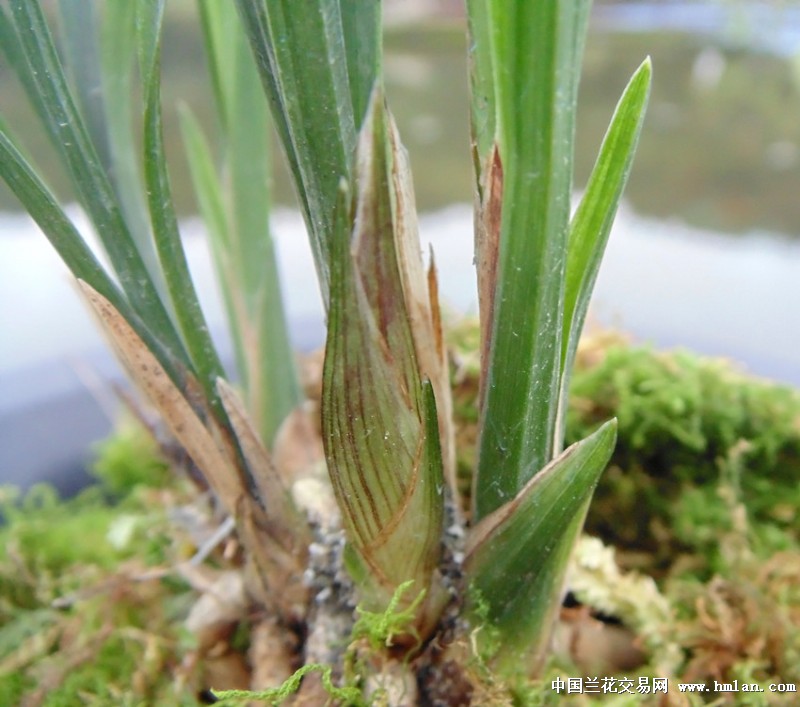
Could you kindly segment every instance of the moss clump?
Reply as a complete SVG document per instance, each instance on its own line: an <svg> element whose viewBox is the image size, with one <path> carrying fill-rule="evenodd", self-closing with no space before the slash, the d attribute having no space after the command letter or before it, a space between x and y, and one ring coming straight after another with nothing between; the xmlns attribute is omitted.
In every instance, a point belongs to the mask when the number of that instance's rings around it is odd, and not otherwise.
<svg viewBox="0 0 800 707"><path fill-rule="evenodd" d="M797 390L744 376L728 362L700 357L682 351L663 353L602 337L585 345L573 379L567 434L569 441L581 438L605 419L615 415L619 422L618 443L608 471L601 479L587 522L586 530L627 551L627 561L635 563L647 556L648 570L665 570L680 553L713 554L717 534L728 527L730 517L723 496L733 490L739 497L765 551L785 550L800 541L794 510L800 506L800 394Z"/></svg>
<svg viewBox="0 0 800 707"><path fill-rule="evenodd" d="M280 686L261 691L240 690L214 691L214 696L226 704L251 704L256 701L263 702L269 705L279 705L297 692L304 677L310 673L317 672L321 674L321 679L325 692L338 704L343 704L352 707L370 707L369 702L363 697L360 689L352 686L339 687L334 684L332 675L333 667L319 664L306 664L297 670Z"/></svg>
<svg viewBox="0 0 800 707"><path fill-rule="evenodd" d="M167 467L142 429L127 427L119 436L102 445L97 467L101 483L71 499L60 499L54 489L39 485L23 496L13 489L2 489L0 540L0 705L22 704L26 700L49 707L84 705L195 705L199 702L185 684L177 690L175 676L187 651L179 623L194 597L187 583L169 571L181 533L168 522L165 506L190 498L180 482L163 474Z"/></svg>
<svg viewBox="0 0 800 707"><path fill-rule="evenodd" d="M715 482L718 476L718 461L743 439L748 443L748 464L754 475L768 474L771 482L795 483L800 476L800 393L792 388L745 376L728 361L701 357L685 351L655 352L651 348L601 340L587 343L572 382L569 421L570 438L578 438L613 414L619 420L619 438L613 461L624 468L633 462L648 467L651 477L666 477L673 483L689 482L697 484ZM758 495L760 485L746 481Z"/></svg>
<svg viewBox="0 0 800 707"><path fill-rule="evenodd" d="M58 575L77 563L86 563L109 569L125 556L104 538L116 514L115 510L105 504L98 488L90 488L75 499L63 502L50 486L35 486L21 499L16 492L7 490L0 511L6 524L0 531L0 557L6 558L11 550L26 559L28 569L34 574Z"/></svg>
<svg viewBox="0 0 800 707"><path fill-rule="evenodd" d="M159 488L169 484L171 473L169 465L163 457L151 435L143 433L142 427L129 421L119 426L114 435L99 443L96 447L97 458L93 466L92 471L104 489L116 498L123 498L139 486Z"/></svg>

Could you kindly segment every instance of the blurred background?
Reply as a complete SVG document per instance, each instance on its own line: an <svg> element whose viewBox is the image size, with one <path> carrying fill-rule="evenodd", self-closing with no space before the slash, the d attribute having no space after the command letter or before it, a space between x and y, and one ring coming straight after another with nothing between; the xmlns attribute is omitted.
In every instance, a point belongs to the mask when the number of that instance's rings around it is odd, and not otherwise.
<svg viewBox="0 0 800 707"><path fill-rule="evenodd" d="M614 326L656 346L683 346L711 355L732 358L757 375L800 386L800 3L783 0L752 2L737 0L618 2L595 0L585 55L577 125L576 191L583 187L619 95L644 56L651 55L655 74L648 114L627 192L599 279L591 317L596 325ZM92 442L109 432L117 405L109 383L121 376L73 290L64 268L4 185L0 187L0 482L26 485L46 478L67 492L82 484ZM385 68L388 98L411 158L423 238L435 247L444 299L454 311L476 312L473 262L465 25L461 0L386 0ZM208 128L213 130L209 88L192 0L170 0L163 47L165 118L173 181L193 270L212 324L225 351L224 325L178 132L175 106L188 102ZM273 192L276 209L274 223L294 344L305 351L323 343L323 319L302 224L280 156L276 153ZM48 166L51 185L67 203L70 193L18 84L6 65L0 62L0 108L39 166Z"/></svg>

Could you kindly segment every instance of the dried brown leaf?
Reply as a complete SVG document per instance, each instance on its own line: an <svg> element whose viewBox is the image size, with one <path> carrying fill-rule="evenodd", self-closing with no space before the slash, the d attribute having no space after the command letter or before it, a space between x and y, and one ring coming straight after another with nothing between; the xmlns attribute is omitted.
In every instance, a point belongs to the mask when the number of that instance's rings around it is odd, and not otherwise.
<svg viewBox="0 0 800 707"><path fill-rule="evenodd" d="M222 434L212 435L184 394L174 383L140 337L110 302L87 283L79 280L80 289L99 319L117 354L132 379L144 393L162 417L172 434L181 444L209 482L228 513L233 514L244 489L242 478L228 446L222 443Z"/></svg>
<svg viewBox="0 0 800 707"><path fill-rule="evenodd" d="M484 173L483 198L479 205L475 223L475 248L477 271L480 320L481 362L480 405L479 410L483 408L484 387L489 363L490 342L492 333L498 262L500 243L502 198L503 192L503 169L497 145L492 148Z"/></svg>
<svg viewBox="0 0 800 707"><path fill-rule="evenodd" d="M289 617L298 618L304 614L308 593L301 580L306 558L305 526L290 515L292 507L275 472L269 470L269 459L238 400L226 384L219 385L234 430L241 436L239 443L248 463L252 465L256 480L280 502L272 504L270 517L248 491L232 445L228 436L210 415L204 424L194 408L203 406L198 387L188 377L186 391L179 390L144 342L108 300L83 281L78 281L81 289L99 319L132 379L142 390L162 417L170 430L200 469L217 495L226 511L236 520L238 533L247 550L251 581L250 589L265 605Z"/></svg>
<svg viewBox="0 0 800 707"><path fill-rule="evenodd" d="M452 422L452 404L447 357L442 343L441 318L438 299L438 286L433 258L426 277L421 257L415 201L407 154L400 141L396 125L391 115L387 113L389 147L392 152L392 180L397 202L394 233L398 268L420 374L431 382L436 400L444 475L454 497L458 499L455 472L455 434Z"/></svg>
<svg viewBox="0 0 800 707"><path fill-rule="evenodd" d="M303 549L311 539L308 535L306 522L293 506L287 489L282 482L260 437L242 402L232 387L225 380L217 379L217 390L247 464L248 470L257 487L273 528L272 534L286 549L304 556Z"/></svg>

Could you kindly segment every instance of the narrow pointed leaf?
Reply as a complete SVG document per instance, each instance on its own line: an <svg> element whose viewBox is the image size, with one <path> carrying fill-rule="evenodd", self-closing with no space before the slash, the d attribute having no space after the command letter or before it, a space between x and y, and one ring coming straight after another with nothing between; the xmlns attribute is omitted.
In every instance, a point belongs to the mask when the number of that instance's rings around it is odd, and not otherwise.
<svg viewBox="0 0 800 707"><path fill-rule="evenodd" d="M220 412L215 382L223 371L192 281L181 240L168 177L161 121L160 80L160 34L165 0L144 0L138 6L139 16L137 20L145 102L144 129L145 173L148 201L156 245L173 307L192 362L208 400Z"/></svg>
<svg viewBox="0 0 800 707"><path fill-rule="evenodd" d="M59 0L58 7L62 30L63 46L66 57L65 63L72 80L77 105L82 114L100 160L109 169L111 165L105 110L100 69L100 52L97 41L98 31L95 4L90 2L76 3L69 0Z"/></svg>
<svg viewBox="0 0 800 707"><path fill-rule="evenodd" d="M301 402L301 393L289 338L281 288L281 279L269 222L270 202L268 185L270 178L270 124L266 101L260 88L258 75L241 29L237 24L234 44L236 48L236 77L230 111L237 117L227 132L231 197L231 233L235 241L234 254L237 266L237 281L241 283L240 295L242 311L240 327L244 333L240 346L245 365L242 375L247 382L247 403L265 440L271 442L278 428L290 411Z"/></svg>
<svg viewBox="0 0 800 707"><path fill-rule="evenodd" d="M642 126L651 83L651 64L648 58L634 74L619 101L582 199L571 222L565 277L565 291L562 342L562 379L556 445L562 438L570 374L589 303L616 212L629 175Z"/></svg>
<svg viewBox="0 0 800 707"><path fill-rule="evenodd" d="M334 213L340 179L350 180L350 169L362 112L377 74L379 54L380 4L372 2L365 9L362 4L337 0L315 0L299 3L294 0L237 0L237 6L245 26L283 147L288 159L309 232L324 302L328 303L330 255Z"/></svg>
<svg viewBox="0 0 800 707"><path fill-rule="evenodd" d="M10 5L19 50L25 58L24 66L18 64L16 68L26 74L23 83L38 94L35 101L45 112L46 127L71 179L81 203L91 220L124 290L130 298L132 307L173 351L175 356L188 360L169 314L159 296L152 273L148 270L125 220L104 167L98 156L69 87L38 0L11 0Z"/></svg>
<svg viewBox="0 0 800 707"><path fill-rule="evenodd" d="M152 237L139 158L138 141L131 138L138 132L138 125L134 121L135 104L138 118L140 112L133 80L136 46L135 18L137 5L127 0L106 0L103 7L102 68L103 79L101 96L104 100L109 157L108 173L130 231L135 239L148 270L153 273L155 285L163 298L168 299ZM83 3L71 3L65 0L70 6Z"/></svg>
<svg viewBox="0 0 800 707"><path fill-rule="evenodd" d="M233 3L220 3L215 0L198 0L197 5L201 22L205 52L214 95L214 102L223 131L227 132L232 121L239 117L232 114L233 100L232 95L236 77L237 51L236 43L231 41L236 33L236 27L239 23Z"/></svg>
<svg viewBox="0 0 800 707"><path fill-rule="evenodd" d="M124 0L109 0L103 8L101 29L94 2L78 3L67 0L58 0L65 54L65 68L71 78L77 107L83 116L88 134L107 175L129 231L162 299L166 301L167 292L152 239L138 162L137 143L132 137L134 130L132 115L135 94L132 83L133 58L135 43L135 5Z"/></svg>
<svg viewBox="0 0 800 707"><path fill-rule="evenodd" d="M159 359L160 364L169 374L171 380L177 384L182 376L173 346L162 339L134 311L124 293L103 268L80 234L58 204L55 198L24 159L6 134L0 129L0 176L43 232L76 279L84 281L105 298L120 312Z"/></svg>
<svg viewBox="0 0 800 707"><path fill-rule="evenodd" d="M221 172L228 177L222 185L214 175L209 152L198 128L190 126L186 115L181 118L185 136L193 141L188 147L194 181L204 215L211 220L209 228L217 273L222 285L242 384L248 409L265 442L270 445L280 424L301 399L300 388L290 345L274 245L269 226L270 130L267 106L250 48L233 4L204 0L199 3L209 64L217 86L215 97L221 125ZM201 161L206 176L201 179ZM213 183L216 196L209 193Z"/></svg>
<svg viewBox="0 0 800 707"><path fill-rule="evenodd" d="M382 2L363 2L363 0L339 0L352 107L356 127L360 128L368 107L370 97L377 77L381 75Z"/></svg>
<svg viewBox="0 0 800 707"><path fill-rule="evenodd" d="M213 436L179 387L171 380L149 348L115 307L104 297L85 282L79 282L82 292L100 321L119 358L132 378L157 410L172 433L200 469L209 482L228 513L235 516L243 487L232 450L222 445L220 435ZM186 389L191 387L187 380Z"/></svg>
<svg viewBox="0 0 800 707"><path fill-rule="evenodd" d="M533 474L552 459L560 378L563 288L572 177L574 117L584 31L590 4L588 0L567 0L563 2L512 2L490 0L484 16L490 29L474 39L490 42L495 131L494 139L502 168L502 201L496 275L493 286L491 335L482 399L479 458L474 497L476 518L480 519L515 497Z"/></svg>
<svg viewBox="0 0 800 707"><path fill-rule="evenodd" d="M9 65L14 71L18 80L24 89L26 96L45 130L51 142L55 143L58 139L58 130L48 119L48 111L43 98L37 90L34 78L28 67L24 50L14 25L12 16L0 4L0 49Z"/></svg>
<svg viewBox="0 0 800 707"><path fill-rule="evenodd" d="M484 0L467 0L469 44L468 57L471 100L470 105L471 110L470 119L473 150L474 169L478 194L482 193L483 183L482 175L496 137L496 110L493 71L493 57L489 15L491 3Z"/></svg>
<svg viewBox="0 0 800 707"><path fill-rule="evenodd" d="M327 303L332 218L340 179L348 177L357 128L353 115L338 0L326 0L298 3L293 0L236 0L254 51L278 132L289 162L308 227L324 299Z"/></svg>
<svg viewBox="0 0 800 707"><path fill-rule="evenodd" d="M227 314L239 371L247 371L246 356L243 349L246 344L252 349L252 338L245 336L241 319L246 313L238 295L238 289L225 283L240 283L235 267L235 258L223 188L218 177L210 146L206 140L197 121L187 106L180 106L180 126L188 161L190 175L198 205L207 230L212 256L218 279L221 284L220 289ZM247 376L243 372L244 384L247 388Z"/></svg>
<svg viewBox="0 0 800 707"><path fill-rule="evenodd" d="M101 323L120 359L130 376L157 410L170 431L198 466L228 514L235 519L240 537L248 550L248 560L260 582L259 595L265 606L278 611L289 620L296 621L305 611L308 589L302 582L302 571L305 566L304 532L289 515L291 509L278 492L272 496L274 518L267 515L248 489L236 447L212 415L199 415L190 399L200 394L198 382L187 378L181 390L175 385L142 339L109 301L84 282L79 282L82 291ZM234 428L244 436L238 442L247 452L250 461L263 473L263 450L255 439L235 399L223 384L220 390L236 420Z"/></svg>
<svg viewBox="0 0 800 707"><path fill-rule="evenodd" d="M188 106L182 104L179 108L180 127L196 198L199 208L207 229L212 249L219 249L220 254L228 253L230 242L227 226L227 218L223 187L217 174L217 170L211 148L196 117ZM230 292L223 292L223 296L229 296ZM215 251L214 258L218 258Z"/></svg>
<svg viewBox="0 0 800 707"><path fill-rule="evenodd" d="M425 590L430 594L420 612L418 629L430 628L431 602L439 599L431 580L439 558L443 513L443 481L436 406L431 385L421 376L408 302L424 301L420 292L404 292L404 283L417 282L404 273L411 250L399 244L408 236L399 205L392 171L397 168L397 143L387 135L394 130L384 111L382 95L375 91L360 138L357 156L355 204L351 205L347 190L342 190L337 215L340 236L335 239L327 344L323 375L323 439L332 482L349 540L361 563L369 569L366 599L370 604L383 609L399 585L411 579L415 582L409 601Z"/></svg>
<svg viewBox="0 0 800 707"><path fill-rule="evenodd" d="M223 405L247 464L248 470L254 479L273 531L273 536L280 540L281 544L297 558L297 564L304 569L308 546L311 540L306 520L296 509L262 441L256 428L235 391L224 379L217 379L217 389Z"/></svg>
<svg viewBox="0 0 800 707"><path fill-rule="evenodd" d="M494 637L494 647L484 641L484 648L493 652L488 657L501 671L525 673L539 670L548 649L553 625L561 604L566 566L574 543L581 529L595 486L612 453L616 437L616 420L606 423L589 437L573 445L534 476L514 499L483 519L473 530L468 543L465 570L471 604L469 610L475 627L484 624L478 636Z"/></svg>

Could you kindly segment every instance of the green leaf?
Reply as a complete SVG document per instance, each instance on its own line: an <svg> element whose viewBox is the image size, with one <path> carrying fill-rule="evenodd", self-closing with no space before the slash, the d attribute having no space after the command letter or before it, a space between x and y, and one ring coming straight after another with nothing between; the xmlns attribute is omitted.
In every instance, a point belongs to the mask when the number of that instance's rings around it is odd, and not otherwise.
<svg viewBox="0 0 800 707"><path fill-rule="evenodd" d="M57 134L54 128L47 119L47 110L43 100L36 89L33 77L28 69L23 49L10 16L6 12L4 8L0 5L0 47L9 65L14 71L23 88L30 103L48 134L51 141L57 141ZM7 128L4 124L4 129L8 132Z"/></svg>
<svg viewBox="0 0 800 707"><path fill-rule="evenodd" d="M64 213L54 197L25 160L5 131L0 129L0 175L50 241L62 259L77 278L84 280L114 303L117 308L124 307L124 298L118 287L106 273L73 224Z"/></svg>
<svg viewBox="0 0 800 707"><path fill-rule="evenodd" d="M333 486L350 542L362 564L369 568L365 599L371 609L383 609L403 581L414 580L414 595L426 590L426 600L419 610L416 629L423 634L433 626L441 597L432 579L440 555L444 485L436 405L431 384L421 375L416 338L426 334L412 330L409 300L427 301L427 293L404 291L409 245L402 242L416 236L415 227L403 218L402 194L396 188L396 170L402 167L395 128L386 114L381 93L376 90L362 130L357 153L356 194L352 205L346 187L342 188L337 215L339 233L335 243L322 401L323 441Z"/></svg>
<svg viewBox="0 0 800 707"><path fill-rule="evenodd" d="M65 57L65 66L72 79L77 106L81 112L99 157L108 170L111 164L107 135L105 109L100 70L100 58L97 43L98 30L94 3L89 2L77 3L66 0L59 0L58 7L62 30L63 45Z"/></svg>
<svg viewBox="0 0 800 707"><path fill-rule="evenodd" d="M212 340L194 288L182 244L170 189L161 121L160 86L160 33L165 0L142 0L138 5L138 35L145 101L144 130L145 177L149 207L156 245L173 307L192 362L209 401L217 410L221 411L216 388L216 380L223 375L223 369Z"/></svg>
<svg viewBox="0 0 800 707"><path fill-rule="evenodd" d="M496 112L489 4L483 0L467 0L468 32L468 58L471 100L470 105L470 116L474 185L474 256L477 274L480 329L479 350L481 364L479 410L484 408L486 378L488 370L499 252L500 220L503 191L502 168L496 142Z"/></svg>
<svg viewBox="0 0 800 707"><path fill-rule="evenodd" d="M495 283L483 283L480 289L493 294L481 298L491 306L491 326L482 350L488 351L481 383L482 421L474 500L475 517L479 520L509 500L553 457L560 374L563 289L572 176L574 117L583 38L589 7L588 0L553 2L513 2L490 0L483 20L489 23L488 31L474 35L473 40L490 42L497 163L502 174L501 217L492 221L501 229L487 239L499 252L480 254L491 262L496 256Z"/></svg>
<svg viewBox="0 0 800 707"><path fill-rule="evenodd" d="M179 109L180 127L195 193L202 217L209 232L209 236L215 260L224 259L230 246L227 225L227 216L222 184L217 175L217 169L209 142L205 138L201 126L188 105L180 104ZM231 296L230 288L223 288L223 297ZM227 266L222 267L227 272Z"/></svg>
<svg viewBox="0 0 800 707"><path fill-rule="evenodd" d="M88 134L107 175L132 238L163 302L168 303L167 291L154 246L141 178L132 117L134 91L132 83L133 53L135 46L135 5L124 0L109 0L103 11L102 34L99 31L94 4L58 0L65 54L65 68L71 77L77 106L83 116ZM98 47L98 33L102 42Z"/></svg>
<svg viewBox="0 0 800 707"><path fill-rule="evenodd" d="M618 104L602 145L584 195L571 223L565 277L565 292L562 343L562 376L556 444L557 448L563 439L567 398L571 370L597 275L621 197L629 175L643 122L651 83L651 63L648 57L633 75Z"/></svg>
<svg viewBox="0 0 800 707"><path fill-rule="evenodd" d="M138 123L134 124L134 102L137 95L133 81L134 59L136 48L136 36L135 27L136 5L128 0L105 0L101 42L102 52L102 94L105 109L107 137L110 153L109 176L126 221L144 261L163 299L168 298L154 245L146 202L139 158L138 141L132 138L138 132ZM137 101L137 118L142 113ZM84 3L73 3L66 0L66 4L70 6Z"/></svg>
<svg viewBox="0 0 800 707"><path fill-rule="evenodd" d="M128 228L102 162L99 158L69 88L38 0L11 0L10 4L16 38L15 42L25 59L24 65L18 61L14 67L23 74L22 83L37 95L33 101L44 113L46 127L65 166L82 204L90 218L132 307L172 352L174 356L188 362L187 354ZM11 29L4 24L4 32Z"/></svg>
<svg viewBox="0 0 800 707"><path fill-rule="evenodd" d="M331 241L334 236L334 214L340 179L350 180L351 161L355 148L359 112L364 107L378 68L380 15L377 2L366 8L353 2L345 2L343 11L338 0L312 0L300 3L293 0L237 0L237 6L245 26L282 145L288 160L309 231L324 302L329 301Z"/></svg>
<svg viewBox="0 0 800 707"><path fill-rule="evenodd" d="M490 4L483 0L467 0L468 16L469 46L468 54L471 100L470 104L471 132L473 147L474 170L479 198L483 190L482 176L485 165L495 140L495 128L496 112L494 92L489 14Z"/></svg>
<svg viewBox="0 0 800 707"><path fill-rule="evenodd" d="M102 267L78 231L59 206L55 198L27 163L4 131L0 130L0 175L45 235L75 277L87 283L109 301L124 317L157 358L175 384L183 380L183 373L174 356L174 350L165 347L165 342L159 339L134 311L125 295Z"/></svg>
<svg viewBox="0 0 800 707"><path fill-rule="evenodd" d="M612 453L616 438L616 420L611 420L585 439L571 446L532 478L514 499L483 519L471 532L464 566L470 599L468 610L481 647L492 654L484 656L503 672L527 674L538 671L548 650L552 629L561 604L566 566L575 541L580 532L595 486Z"/></svg>
<svg viewBox="0 0 800 707"><path fill-rule="evenodd" d="M289 413L301 400L301 393L289 339L281 289L281 279L269 224L270 130L267 105L260 88L258 75L241 28L236 24L236 77L230 110L236 117L228 132L232 216L231 223L237 269L238 290L247 314L240 325L245 334L240 346L245 364L242 375L246 385L248 404L266 441L271 442L278 427ZM256 342L254 346L248 346L249 341Z"/></svg>
<svg viewBox="0 0 800 707"><path fill-rule="evenodd" d="M278 427L292 409L300 403L301 395L288 335L274 245L269 228L270 130L267 107L250 49L232 3L200 2L206 49L216 89L217 108L222 126L222 169L229 177L223 185L214 177L210 153L197 127L184 115L182 121L185 137L191 138L190 163L203 212L208 221L217 272L225 298L240 373L249 410L266 443L270 444Z"/></svg>
<svg viewBox="0 0 800 707"><path fill-rule="evenodd" d="M204 44L214 97L214 103L224 132L228 130L230 124L237 116L231 114L233 87L235 83L236 69L237 43L231 40L235 35L239 24L233 3L220 3L213 0L198 0L197 5L201 22Z"/></svg>
<svg viewBox="0 0 800 707"><path fill-rule="evenodd" d="M363 2L363 0L339 0L350 90L353 113L356 127L360 127L367 111L371 94L377 78L381 75L382 31L382 2Z"/></svg>

